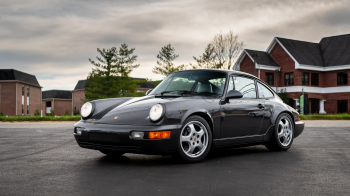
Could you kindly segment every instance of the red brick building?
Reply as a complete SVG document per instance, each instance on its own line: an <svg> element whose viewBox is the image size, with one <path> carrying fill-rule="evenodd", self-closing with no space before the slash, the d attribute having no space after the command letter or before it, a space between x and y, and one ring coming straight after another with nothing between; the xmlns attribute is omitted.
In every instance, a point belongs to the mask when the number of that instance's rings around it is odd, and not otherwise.
<svg viewBox="0 0 350 196"><path fill-rule="evenodd" d="M281 88L286 89L290 102L289 104L295 107L299 104L299 98L302 91L308 95L309 113L339 113L350 112L350 78L348 77L350 73L350 34L342 35L322 38L319 43L308 42L275 37L266 51L260 51L244 49L235 65L235 69L255 75L273 87L279 92Z"/></svg>
<svg viewBox="0 0 350 196"><path fill-rule="evenodd" d="M41 87L38 82L35 76L30 74L26 73L13 69L0 69L0 112L2 112L6 115L10 116L21 115L33 115L37 109L40 113L41 107Z"/></svg>
<svg viewBox="0 0 350 196"><path fill-rule="evenodd" d="M43 116L50 115L53 110L55 114L55 116L62 116L66 115L66 110L70 116L72 112L72 92L67 90L47 90L49 91L44 91L42 92L42 96Z"/></svg>

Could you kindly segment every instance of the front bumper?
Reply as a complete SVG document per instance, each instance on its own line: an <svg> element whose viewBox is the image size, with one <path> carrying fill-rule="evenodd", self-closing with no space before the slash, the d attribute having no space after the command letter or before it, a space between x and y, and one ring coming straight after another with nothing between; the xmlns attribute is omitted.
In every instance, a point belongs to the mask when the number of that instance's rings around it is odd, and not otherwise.
<svg viewBox="0 0 350 196"><path fill-rule="evenodd" d="M298 122L295 122L295 131L294 138L298 137L303 131L305 126L305 122L300 121L296 121Z"/></svg>
<svg viewBox="0 0 350 196"><path fill-rule="evenodd" d="M73 126L76 127L80 127L85 129L81 135L74 134L75 139L80 147L85 148L99 150L109 150L127 153L154 154L167 154L175 152L181 128L181 125L146 126L120 125L101 124L97 124L87 123L80 121ZM132 139L130 135L131 131L141 131L145 132L154 131L171 131L171 136L167 139Z"/></svg>

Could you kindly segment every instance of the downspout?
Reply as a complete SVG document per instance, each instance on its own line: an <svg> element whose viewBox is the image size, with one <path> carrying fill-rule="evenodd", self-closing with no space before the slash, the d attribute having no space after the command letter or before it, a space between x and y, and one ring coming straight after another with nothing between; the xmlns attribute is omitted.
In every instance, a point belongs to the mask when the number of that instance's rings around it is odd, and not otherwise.
<svg viewBox="0 0 350 196"><path fill-rule="evenodd" d="M254 76L256 76L256 69L257 63L254 63Z"/></svg>
<svg viewBox="0 0 350 196"><path fill-rule="evenodd" d="M17 89L18 84L18 80L16 83L16 100L15 104L16 106L16 110L15 114L17 117L17 93L18 95L17 91L18 87Z"/></svg>
<svg viewBox="0 0 350 196"><path fill-rule="evenodd" d="M72 92L72 117L74 115L74 111L73 110L74 110L73 105L74 101L73 90Z"/></svg>
<svg viewBox="0 0 350 196"><path fill-rule="evenodd" d="M277 74L280 70L279 69L275 69L276 79L276 91L278 94L278 79Z"/></svg>
<svg viewBox="0 0 350 196"><path fill-rule="evenodd" d="M40 97L42 98L40 98L41 112L41 117L43 117L43 110L42 97L42 88L40 88L41 92L40 90Z"/></svg>

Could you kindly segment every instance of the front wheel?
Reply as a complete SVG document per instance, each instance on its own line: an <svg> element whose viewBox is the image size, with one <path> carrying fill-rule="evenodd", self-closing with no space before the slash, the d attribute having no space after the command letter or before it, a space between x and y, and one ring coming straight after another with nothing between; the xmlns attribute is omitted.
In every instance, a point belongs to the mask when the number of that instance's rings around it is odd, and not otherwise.
<svg viewBox="0 0 350 196"><path fill-rule="evenodd" d="M269 142L264 145L270 150L275 151L284 151L288 150L291 146L293 141L294 133L294 124L290 116L291 115L285 114L287 113L283 113L277 118L275 129L271 138Z"/></svg>
<svg viewBox="0 0 350 196"><path fill-rule="evenodd" d="M192 116L185 120L185 121L181 131L180 136L178 140L177 152L176 156L187 162L198 162L204 159L210 151L212 143L212 135L210 127L205 119L199 116Z"/></svg>

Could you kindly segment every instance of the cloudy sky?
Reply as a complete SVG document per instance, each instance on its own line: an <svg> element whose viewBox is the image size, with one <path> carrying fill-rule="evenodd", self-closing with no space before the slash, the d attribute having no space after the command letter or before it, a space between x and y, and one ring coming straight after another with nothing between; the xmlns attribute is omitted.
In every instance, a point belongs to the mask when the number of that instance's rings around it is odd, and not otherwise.
<svg viewBox="0 0 350 196"><path fill-rule="evenodd" d="M176 0L172 1L156 0L95 1L63 0L53 1L41 0L21 1L13 0L9 1L1 0L0 5L0 68L12 68L36 75L43 90L56 89L73 89L79 79L84 79L93 67L87 59L94 59L97 54L96 48L109 48L124 43L136 48L135 53L138 57L139 68L133 71L131 77L146 77L152 79L162 79L160 75L153 74L152 69L156 64L156 56L161 47L169 43L174 46L176 51L180 56L175 64L194 63L192 56L198 56L202 54L207 43L211 41L216 33L234 31L245 44L248 49L265 50L275 36L314 42L319 42L322 37L350 33L350 0L290 0L222 0L218 1L192 0Z"/></svg>

